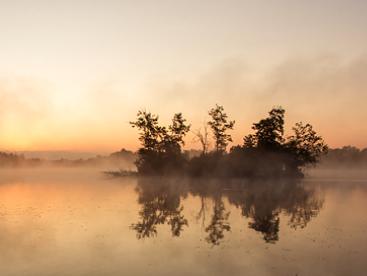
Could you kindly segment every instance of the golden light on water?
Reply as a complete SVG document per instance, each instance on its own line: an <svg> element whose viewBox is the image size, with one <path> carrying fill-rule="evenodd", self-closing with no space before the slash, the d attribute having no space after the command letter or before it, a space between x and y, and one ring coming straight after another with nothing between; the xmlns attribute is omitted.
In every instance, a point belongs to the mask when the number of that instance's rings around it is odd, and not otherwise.
<svg viewBox="0 0 367 276"><path fill-rule="evenodd" d="M144 0L138 1L86 0L13 0L0 2L0 276L112 276L123 275L198 276L249 275L270 276L303 275L326 276L365 275L367 244L367 123L367 1L351 0L316 1L274 0L200 0Z"/></svg>
<svg viewBox="0 0 367 276"><path fill-rule="evenodd" d="M1 230L0 246L2 259L0 270L1 275L22 275L26 274L49 275L60 275L60 266L63 274L78 275L85 273L91 275L128 273L143 275L148 271L154 274L171 275L173 271L182 276L194 270L213 275L223 275L229 271L237 275L246 270L258 275L283 275L291 270L299 273L319 275L334 271L336 276L348 271L357 276L363 270L365 257L366 243L363 229L366 225L364 211L366 207L366 190L362 182L343 182L333 179L309 180L297 188L295 198L277 202L297 214L304 214L307 218L307 204L322 203L319 212L313 215L305 227L294 229L289 226L291 215L284 210L279 214L280 228L268 228L279 233L274 243L266 243L262 237L267 233L266 224L259 228L248 227L254 218L245 218L242 210L233 201L247 194L226 190L227 195L220 200L229 216L226 223L230 223L231 231L225 231L219 246L213 246L206 240L207 228L213 217L213 207L217 199L211 197L219 192L204 190L204 198L190 193L180 198L178 206L175 197L185 190L174 181L176 189L163 190L156 185L139 186L136 179L106 179L92 170L48 169L20 169L16 175L10 170L1 170L0 202ZM170 214L174 205L188 221L179 236L172 236L170 223L157 223L157 235L139 240L131 225L141 220L143 215L152 215L146 207L159 202L163 203L156 215ZM251 212L265 218L270 209L276 212L276 196L271 201L257 205L255 199L267 190L253 185L254 190L250 192L247 204L255 204ZM294 201L296 209L287 204ZM164 201L153 200L157 196ZM354 264L349 268L345 263Z"/></svg>

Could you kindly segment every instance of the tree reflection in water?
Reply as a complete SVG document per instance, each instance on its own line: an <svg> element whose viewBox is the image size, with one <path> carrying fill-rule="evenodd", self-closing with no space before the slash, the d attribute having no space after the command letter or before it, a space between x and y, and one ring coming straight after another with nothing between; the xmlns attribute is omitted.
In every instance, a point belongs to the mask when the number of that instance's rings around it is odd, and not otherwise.
<svg viewBox="0 0 367 276"><path fill-rule="evenodd" d="M219 245L220 241L224 238L224 232L226 231L230 231L230 226L228 220L230 213L231 212L226 212L224 204L222 200L220 199L216 199L214 203L213 209L213 213L210 224L205 228L205 232L207 232L208 236L206 237L206 241L214 245Z"/></svg>
<svg viewBox="0 0 367 276"><path fill-rule="evenodd" d="M137 239L151 237L157 235L157 225L166 224L170 225L171 229L172 235L178 237L183 229L183 227L188 225L188 222L182 214L183 208L180 203L182 194L175 190L172 182L170 186L164 185L166 182L162 180L157 182L150 179L148 180L140 181L137 190L139 194L139 203L143 205L139 215L141 219L138 223L131 225L131 228L137 232Z"/></svg>
<svg viewBox="0 0 367 276"><path fill-rule="evenodd" d="M180 201L189 195L198 196L201 200L201 206L195 219L200 220L206 234L205 240L212 245L219 245L231 228L229 220L230 212L226 210L225 200L230 205L240 209L243 217L249 219L248 227L262 234L264 241L268 243L275 243L279 238L280 213L289 217L288 225L293 229L304 228L313 217L317 216L324 203L322 195L313 188L305 185L301 180L286 179L273 181L268 180L258 181L205 179L187 180L168 178L143 178L138 180L137 190L139 197L138 201L142 206L139 213L140 221L130 226L137 234L137 238L149 238L157 235L157 226L165 224L170 226L172 236L178 237L188 224L188 220L184 217L183 212L184 207ZM207 200L211 200L213 205L209 224L205 224Z"/></svg>

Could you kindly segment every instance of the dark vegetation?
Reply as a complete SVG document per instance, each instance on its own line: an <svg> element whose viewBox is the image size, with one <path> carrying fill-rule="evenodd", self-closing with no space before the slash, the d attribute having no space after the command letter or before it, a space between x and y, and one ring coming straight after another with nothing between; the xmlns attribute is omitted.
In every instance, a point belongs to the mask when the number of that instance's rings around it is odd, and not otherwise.
<svg viewBox="0 0 367 276"><path fill-rule="evenodd" d="M139 130L142 147L136 152L123 149L105 156L98 155L94 157L74 159L61 158L57 159L29 158L22 154L7 152L0 152L0 167L26 167L49 166L72 167L89 167L122 168L117 171L107 171L114 176L131 176L137 168L139 175L163 175L184 174L190 176L239 177L302 176L302 168L308 165L313 165L320 161L320 168L352 168L363 169L367 167L367 148L359 149L353 146L345 146L341 148L327 149L323 140L313 129L309 124L298 123L292 128L293 134L284 138L284 110L280 108L275 108L270 111L268 117L252 125L253 133L245 136L241 145L233 146L227 151L228 144L233 140L228 132L234 128L235 121L229 119L222 106L217 106L209 111L211 119L199 130L193 131L195 141L201 144L201 150L182 150L185 136L190 130L190 126L180 113L174 115L171 126L165 127L160 126L156 115L143 111L139 111L137 120L131 124ZM209 151L211 143L213 150ZM212 135L213 142L209 141Z"/></svg>
<svg viewBox="0 0 367 276"><path fill-rule="evenodd" d="M145 111L138 111L137 120L130 124L139 130L139 139L142 146L138 152L138 158L136 162L137 170L140 175L164 175L181 174L193 177L275 177L288 176L295 177L302 176L302 168L308 165L316 164L328 149L322 138L315 132L310 124L297 123L292 129L293 134L284 138L284 118L285 110L280 107L274 108L270 111L267 117L252 125L253 133L244 137L243 144L232 147L227 152L227 146L233 139L228 132L234 128L235 121L229 119L222 106L217 105L208 112L211 119L207 124L211 131L214 142L214 147L213 151L208 151L209 142L207 130L195 132L197 139L202 144L202 152L197 156L191 158L182 151L185 136L190 130L190 126L179 112L173 116L171 125L167 127L159 125L158 116Z"/></svg>

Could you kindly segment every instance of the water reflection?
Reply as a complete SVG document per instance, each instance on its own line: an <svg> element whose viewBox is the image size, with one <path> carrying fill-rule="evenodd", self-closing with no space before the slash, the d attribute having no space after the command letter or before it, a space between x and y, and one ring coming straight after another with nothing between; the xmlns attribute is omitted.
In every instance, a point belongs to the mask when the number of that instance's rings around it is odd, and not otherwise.
<svg viewBox="0 0 367 276"><path fill-rule="evenodd" d="M306 186L302 181L288 179L272 181L267 180L259 181L237 180L187 180L167 178L143 178L138 180L137 187L138 201L141 206L139 213L139 221L131 225L131 229L135 231L138 239L154 237L158 234L157 225L169 225L172 236L179 237L189 224L183 213L184 207L182 200L189 195L199 197L201 203L195 216L196 220L201 222L201 226L206 233L205 241L213 245L219 245L231 228L229 220L230 214L228 208L232 206L241 210L241 216L248 221L248 227L262 234L265 243L276 243L279 239L280 214L284 214L288 219L287 225L294 229L305 228L313 217L317 216L324 203L323 195L312 186ZM209 204L210 208L208 213Z"/></svg>
<svg viewBox="0 0 367 276"><path fill-rule="evenodd" d="M148 189L146 184L140 191L139 202L143 206L139 214L141 220L137 223L132 225L131 228L135 230L137 234L137 239L155 236L157 233L157 225L164 224L170 225L172 234L174 236L179 236L184 226L188 226L188 222L182 214L183 206L180 205L180 194L162 187L151 186L151 188L158 188L156 189Z"/></svg>
<svg viewBox="0 0 367 276"><path fill-rule="evenodd" d="M230 214L231 213L226 211L223 201L219 198L215 200L213 208L213 214L211 220L209 224L205 229L206 230L204 231L208 233L208 235L205 239L208 243L212 243L214 245L219 245L220 241L224 238L224 234L226 231L230 231L231 228L229 223L228 220Z"/></svg>
<svg viewBox="0 0 367 276"><path fill-rule="evenodd" d="M261 182L231 181L221 182L213 180L190 181L171 179L106 178L98 172L70 170L56 170L50 171L33 169L25 171L0 171L0 275L77 276L146 275L211 276L234 275L316 275L365 275L367 251L367 180L307 179L298 183L290 181ZM140 226L134 230L132 224ZM142 232L139 240L135 237Z"/></svg>

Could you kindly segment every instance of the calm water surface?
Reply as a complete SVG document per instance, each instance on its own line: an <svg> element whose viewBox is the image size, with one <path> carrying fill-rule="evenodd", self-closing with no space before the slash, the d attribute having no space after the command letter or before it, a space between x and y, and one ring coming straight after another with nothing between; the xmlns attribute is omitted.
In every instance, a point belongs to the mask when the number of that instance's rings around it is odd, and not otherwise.
<svg viewBox="0 0 367 276"><path fill-rule="evenodd" d="M301 181L281 180L251 182L242 180L226 180L142 179L130 178L110 179L95 171L54 169L50 170L0 170L0 275L71 275L294 275L367 275L367 181L360 177L334 178L307 178Z"/></svg>

